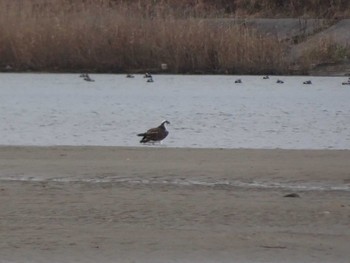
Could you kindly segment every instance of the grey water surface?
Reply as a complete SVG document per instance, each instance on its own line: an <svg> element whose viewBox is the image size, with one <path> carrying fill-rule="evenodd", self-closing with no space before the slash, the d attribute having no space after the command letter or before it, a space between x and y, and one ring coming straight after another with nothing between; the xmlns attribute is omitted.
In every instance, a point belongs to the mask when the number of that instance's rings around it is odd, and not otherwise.
<svg viewBox="0 0 350 263"><path fill-rule="evenodd" d="M92 82L85 81L76 74L28 74L2 73L0 77L0 145L91 145L114 146L142 146L136 134L158 125L166 118L172 124L168 126L169 134L160 147L221 148L341 149L350 149L350 85L341 85L348 78L342 77L301 77L273 76L265 81L262 76L154 75L154 83L147 83L143 75L135 75L135 78L126 78L126 75L106 74L91 74ZM312 80L312 85L303 85L303 80ZM276 84L277 79L283 80L285 84ZM243 80L241 84L233 83L239 78Z"/></svg>

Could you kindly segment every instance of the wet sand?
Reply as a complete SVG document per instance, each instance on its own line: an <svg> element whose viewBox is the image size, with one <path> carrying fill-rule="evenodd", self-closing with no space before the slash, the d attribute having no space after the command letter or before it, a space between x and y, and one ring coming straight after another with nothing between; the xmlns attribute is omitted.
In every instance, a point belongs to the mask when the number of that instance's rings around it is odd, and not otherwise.
<svg viewBox="0 0 350 263"><path fill-rule="evenodd" d="M144 262L148 263L169 262L348 262L350 255L349 245L350 237L350 151L265 150L176 149L148 147L138 148L116 147L0 147L0 262ZM299 198L282 197L291 192L299 194Z"/></svg>

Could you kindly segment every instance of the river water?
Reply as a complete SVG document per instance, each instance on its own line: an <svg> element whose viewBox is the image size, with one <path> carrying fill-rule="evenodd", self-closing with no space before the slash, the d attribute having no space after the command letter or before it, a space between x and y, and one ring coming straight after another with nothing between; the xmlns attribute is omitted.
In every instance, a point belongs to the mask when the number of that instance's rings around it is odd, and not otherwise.
<svg viewBox="0 0 350 263"><path fill-rule="evenodd" d="M114 146L142 146L136 134L159 125L165 118L172 123L168 126L169 136L162 142L161 147L220 148L344 149L350 149L350 85L341 85L348 79L344 77L300 77L274 76L266 80L259 76L232 76L154 75L154 83L148 83L142 75L137 75L133 78L128 78L124 75L108 74L94 74L90 75L94 82L86 82L76 74L28 74L2 73L0 77L0 145L91 145ZM302 85L303 81L311 79L313 85ZM277 79L283 80L285 84L276 84ZM239 78L243 80L241 84L233 83Z"/></svg>

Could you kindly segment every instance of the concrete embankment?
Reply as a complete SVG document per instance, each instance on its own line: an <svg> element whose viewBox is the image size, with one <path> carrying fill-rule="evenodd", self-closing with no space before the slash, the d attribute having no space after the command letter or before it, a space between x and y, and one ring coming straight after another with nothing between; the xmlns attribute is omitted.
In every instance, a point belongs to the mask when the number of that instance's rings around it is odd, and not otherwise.
<svg viewBox="0 0 350 263"><path fill-rule="evenodd" d="M222 19L209 20L205 21L221 28L239 25L244 25L248 28L253 28L263 35L268 36L272 36L282 41L286 41L290 46L290 51L286 54L292 63L302 58L303 54L309 50L316 48L326 41L334 43L335 46L342 47L346 49L350 48L350 19L343 19L338 21L323 19L303 19L299 18L271 19L267 18L245 19L237 19L226 18ZM348 75L350 72L350 58L343 57L342 61L338 61L333 63L315 64L308 74L316 75Z"/></svg>

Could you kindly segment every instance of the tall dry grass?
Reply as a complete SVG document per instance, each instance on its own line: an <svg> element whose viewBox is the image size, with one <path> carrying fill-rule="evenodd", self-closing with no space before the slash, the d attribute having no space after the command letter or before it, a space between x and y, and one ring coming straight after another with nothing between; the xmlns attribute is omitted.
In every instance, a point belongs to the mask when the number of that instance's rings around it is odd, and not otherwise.
<svg viewBox="0 0 350 263"><path fill-rule="evenodd" d="M152 69L158 70L161 63L166 63L171 73L267 73L286 73L289 69L289 63L286 57L287 44L273 37L264 37L243 26L233 26L218 30L211 24L203 22L202 18L212 18L235 14L272 16L278 14L282 15L329 16L343 15L349 12L350 1L342 0L312 0L308 1L296 0L231 0L132 0L128 1L116 0L31 0L1 0L0 5L0 69L9 65L16 70L53 71L135 72ZM307 68L321 59L325 61L335 60L349 49L328 45L328 49L319 46L304 56L303 67Z"/></svg>
<svg viewBox="0 0 350 263"><path fill-rule="evenodd" d="M103 72L135 72L149 70L159 70L162 63L166 63L170 73L245 73L256 74L287 73L294 68L308 69L315 63L340 60L339 56L348 57L348 47L334 47L334 45L318 45L312 51L303 55L302 60L291 66L286 54L289 43L284 43L273 37L263 37L256 32L243 26L230 26L218 29L213 23L207 23L205 19L242 14L272 16L276 15L333 16L349 12L350 1L340 0L312 0L308 1L296 0L176 0L53 0L0 0L0 69L10 65L14 70L51 71L75 72L80 71ZM320 12L327 9L327 14Z"/></svg>
<svg viewBox="0 0 350 263"><path fill-rule="evenodd" d="M193 73L197 72L210 73L285 73L288 66L284 58L285 46L274 38L266 38L247 28L234 26L221 30L202 22L199 18L207 12L199 6L186 17L179 17L177 8L169 9L169 5L160 5L151 12L150 6L142 6L143 1L136 1L125 4L121 2L102 0L83 0L41 1L37 0L29 1L20 1L2 0L0 4L0 66L10 65L17 70L52 71L61 71L128 72L152 69L158 69L161 63L168 64L169 72L176 73ZM143 8L149 9L146 13Z"/></svg>
<svg viewBox="0 0 350 263"><path fill-rule="evenodd" d="M313 64L318 65L326 64L343 63L348 63L350 59L350 45L341 45L335 41L331 38L323 38L313 45L310 46L304 50L300 57L300 60L309 61L309 65Z"/></svg>

